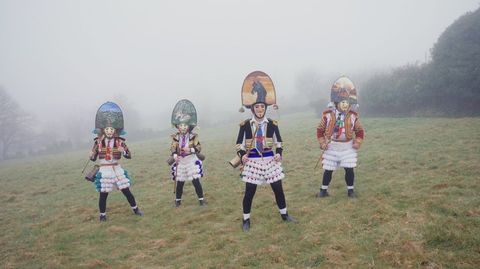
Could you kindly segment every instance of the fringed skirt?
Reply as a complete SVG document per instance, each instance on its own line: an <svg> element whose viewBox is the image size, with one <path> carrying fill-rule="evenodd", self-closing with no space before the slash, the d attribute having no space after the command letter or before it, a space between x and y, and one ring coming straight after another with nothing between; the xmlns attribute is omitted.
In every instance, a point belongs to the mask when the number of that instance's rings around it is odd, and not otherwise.
<svg viewBox="0 0 480 269"><path fill-rule="evenodd" d="M95 187L98 192L110 192L115 189L121 189L129 188L131 184L131 179L129 175L127 170L124 170L121 166L117 164L118 165L106 166L100 166L99 172L96 175L94 183Z"/></svg>
<svg viewBox="0 0 480 269"><path fill-rule="evenodd" d="M357 159L357 150L352 147L354 141L344 142L339 142L333 141L328 144L328 148L323 152L322 159L323 169L333 171L340 167L348 168L352 168L356 167Z"/></svg>
<svg viewBox="0 0 480 269"><path fill-rule="evenodd" d="M199 178L203 177L203 168L202 163L194 153L185 157L179 159L178 166L174 163L171 167L171 174L173 180L182 181L192 181Z"/></svg>
<svg viewBox="0 0 480 269"><path fill-rule="evenodd" d="M270 184L283 179L284 177L283 169L280 162L274 160L273 155L268 157L259 157L249 158L248 162L245 163L243 169L241 176L243 181L254 184L259 185L267 183Z"/></svg>

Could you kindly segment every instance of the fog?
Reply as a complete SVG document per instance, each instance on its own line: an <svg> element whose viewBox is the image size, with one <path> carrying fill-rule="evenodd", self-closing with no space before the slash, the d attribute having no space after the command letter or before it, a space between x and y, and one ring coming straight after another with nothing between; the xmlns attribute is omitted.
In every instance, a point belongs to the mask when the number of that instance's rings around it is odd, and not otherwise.
<svg viewBox="0 0 480 269"><path fill-rule="evenodd" d="M36 129L80 128L75 131L88 133L93 127L95 112L102 103L109 100L123 100L135 115L136 126L157 130L170 129L170 114L177 100L185 98L191 100L198 109L200 126L207 118L210 122L221 121L233 115L239 119L246 116L237 112L241 104L240 90L244 77L253 70L261 70L270 75L275 84L280 108L306 103L307 98L298 87L298 78L307 72L327 77L349 74L364 76L371 72L409 63L427 61L429 50L446 27L461 15L478 7L480 0L414 0L392 1L378 0L356 1L289 1L277 0L255 1L236 0L170 1L35 1L13 1L0 0L0 84L18 103L23 109L35 117ZM126 129L134 125L126 114ZM319 94L329 93L329 88L319 88Z"/></svg>

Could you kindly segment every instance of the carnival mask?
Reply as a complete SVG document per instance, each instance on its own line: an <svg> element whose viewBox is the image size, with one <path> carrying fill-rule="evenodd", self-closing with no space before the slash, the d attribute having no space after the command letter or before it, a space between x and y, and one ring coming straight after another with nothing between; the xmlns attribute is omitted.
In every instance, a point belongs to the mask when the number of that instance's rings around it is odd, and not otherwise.
<svg viewBox="0 0 480 269"><path fill-rule="evenodd" d="M184 123L180 123L182 124L178 124L177 127L180 132L180 133L185 134L188 132L189 127L190 126Z"/></svg>
<svg viewBox="0 0 480 269"><path fill-rule="evenodd" d="M253 112L255 116L257 119L261 119L265 116L266 108L265 104L263 103L257 103L253 105Z"/></svg>
<svg viewBox="0 0 480 269"><path fill-rule="evenodd" d="M115 132L115 129L112 127L106 127L104 130L105 135L109 138L112 138Z"/></svg>
<svg viewBox="0 0 480 269"><path fill-rule="evenodd" d="M344 100L340 102L339 102L337 106L337 109L341 111L342 112L347 112L350 107L350 104L348 100Z"/></svg>

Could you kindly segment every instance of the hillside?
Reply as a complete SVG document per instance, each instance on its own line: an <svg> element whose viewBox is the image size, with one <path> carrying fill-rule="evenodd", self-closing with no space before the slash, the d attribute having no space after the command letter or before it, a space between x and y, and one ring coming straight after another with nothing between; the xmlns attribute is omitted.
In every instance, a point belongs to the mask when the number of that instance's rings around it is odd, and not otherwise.
<svg viewBox="0 0 480 269"><path fill-rule="evenodd" d="M329 198L319 199L314 197L321 184L322 168L313 169L318 159L319 151L315 138L316 117L311 114L297 114L280 118L280 129L285 142L284 165L286 172L284 185L289 213L300 221L296 225L281 222L271 189L267 185L258 189L252 208L252 230L248 233L241 232L243 185L237 174L227 163L233 156L237 125L198 130L206 158L204 163L206 176L202 181L208 206L203 208L198 207L193 186L186 183L182 208L173 208L173 186L165 160L168 156L169 139L164 138L130 145L133 160L122 160L123 165L133 177L132 191L145 214L142 219L133 215L126 200L118 191L109 196L107 207L109 219L105 224L98 221L98 196L91 183L83 180L81 173L88 151L33 159L4 162L0 164L0 200L4 208L0 213L0 260L3 268L235 268L243 267L272 268L474 268L480 264L480 118L445 119L441 118L370 118L362 119L367 138L360 151L355 183L359 198L354 200L347 199L342 170L334 173Z"/></svg>

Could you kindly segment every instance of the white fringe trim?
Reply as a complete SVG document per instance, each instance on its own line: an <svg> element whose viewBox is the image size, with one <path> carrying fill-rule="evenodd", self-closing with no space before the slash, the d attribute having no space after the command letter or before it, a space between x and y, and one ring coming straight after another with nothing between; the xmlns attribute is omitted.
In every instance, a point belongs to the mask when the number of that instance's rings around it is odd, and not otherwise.
<svg viewBox="0 0 480 269"><path fill-rule="evenodd" d="M345 142L337 142L333 141L328 145L328 149L323 153L322 158L323 169L328 170L335 170L340 167L347 168L352 168L356 167L357 159L357 150L352 147L353 141Z"/></svg>
<svg viewBox="0 0 480 269"><path fill-rule="evenodd" d="M131 187L130 186L130 180L125 176L125 172L119 164L115 166L101 166L99 171L102 177L100 180L100 192L110 192L115 189L119 189L119 190Z"/></svg>
<svg viewBox="0 0 480 269"><path fill-rule="evenodd" d="M195 164L197 160L198 161L199 161L201 165L202 163L197 157L197 156L192 154L180 159L180 160L177 167L175 168L177 169L176 174L176 180L179 181L192 181L195 179L201 178L202 176L200 172L201 172L201 170L199 166Z"/></svg>
<svg viewBox="0 0 480 269"><path fill-rule="evenodd" d="M242 181L250 183L259 185L267 183L269 184L283 179L285 177L281 163L274 160L273 157L265 157L263 158L250 158L248 162L245 165L242 172Z"/></svg>

